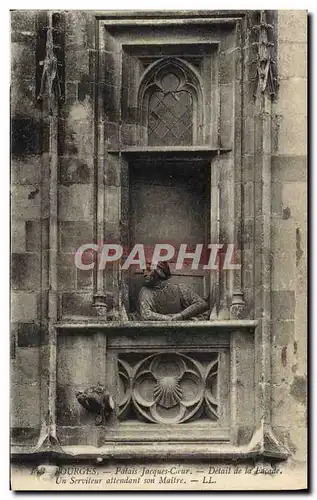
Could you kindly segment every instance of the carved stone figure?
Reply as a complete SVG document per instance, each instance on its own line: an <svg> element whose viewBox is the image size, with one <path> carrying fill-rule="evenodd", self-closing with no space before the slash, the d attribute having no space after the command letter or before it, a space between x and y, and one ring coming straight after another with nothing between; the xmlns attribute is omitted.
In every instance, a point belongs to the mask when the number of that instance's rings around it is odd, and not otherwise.
<svg viewBox="0 0 317 500"><path fill-rule="evenodd" d="M182 284L174 284L169 281L171 274L168 262L159 262L154 270L149 267L143 272L145 280L144 287L142 287L139 296L139 312L142 320L159 321L181 321L191 319L208 319L206 312L208 308L207 302L189 287Z"/></svg>
<svg viewBox="0 0 317 500"><path fill-rule="evenodd" d="M100 425L106 422L114 409L114 402L112 397L106 388L101 384L96 385L89 388L84 391L78 391L76 395L78 402L89 412L97 414L95 420L96 425Z"/></svg>

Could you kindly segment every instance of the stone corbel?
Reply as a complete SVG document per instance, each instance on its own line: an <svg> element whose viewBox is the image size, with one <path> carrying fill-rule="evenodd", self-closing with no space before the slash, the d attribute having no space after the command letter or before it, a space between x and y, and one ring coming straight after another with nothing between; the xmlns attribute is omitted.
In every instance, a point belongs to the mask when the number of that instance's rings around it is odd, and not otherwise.
<svg viewBox="0 0 317 500"><path fill-rule="evenodd" d="M76 392L76 396L78 403L82 406L90 413L95 414L95 421L96 425L105 424L109 418L114 409L114 402L112 397L107 389L103 385L99 383L97 386L93 386L83 391Z"/></svg>

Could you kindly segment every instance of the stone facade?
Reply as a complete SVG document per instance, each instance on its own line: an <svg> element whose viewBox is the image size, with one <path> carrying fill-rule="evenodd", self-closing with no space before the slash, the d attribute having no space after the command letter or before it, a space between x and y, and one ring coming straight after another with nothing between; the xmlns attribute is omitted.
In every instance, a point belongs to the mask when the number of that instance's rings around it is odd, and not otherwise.
<svg viewBox="0 0 317 500"><path fill-rule="evenodd" d="M272 341L273 348L272 355L272 409L274 425L278 428L285 428L288 422L294 422L289 429L290 439L294 447L295 455L300 461L306 457L307 416L306 410L307 384L307 247L307 17L305 12L291 12L283 11L279 13L278 30L278 47L277 64L279 76L278 83L278 98L273 107L273 119L272 123L274 143L272 153L272 251L273 255L272 270L272 302L273 308ZM285 410L288 406L287 419Z"/></svg>
<svg viewBox="0 0 317 500"><path fill-rule="evenodd" d="M12 246L11 411L12 443L16 457L23 461L21 447L28 446L31 451L43 444L100 446L104 441L129 440L114 428L107 438L76 400L75 393L102 382L115 392L115 356L131 347L145 351L126 325L120 329L122 305L129 309L129 279L115 265L104 272L78 270L74 264L74 254L81 244L104 241L128 244L132 171L133 165L144 164L144 151L150 165L171 161L167 151L150 151L143 142L146 126L139 117L138 84L142 71L161 57L179 57L185 53L204 84L204 120L198 127L202 137L177 160L210 165L209 241L235 242L241 269L226 279L213 277L207 284L202 276L187 278L193 286L217 289L217 315L211 334L229 348L239 374L231 379L236 388L236 401L231 400L237 433L232 438L237 447L251 442L260 443L269 455L295 462L306 462L307 302L307 14L303 11L166 13L166 18L153 12L154 26L150 26L151 13L116 14L87 11L48 12L44 11L11 11L12 68L11 77L11 180ZM202 325L196 337L189 332L182 345L208 351L214 347L205 336L209 326ZM184 330L179 325L174 338L167 327L144 338L160 350ZM237 324L231 304L234 289L244 293L244 318ZM44 72L50 35L57 69L55 78ZM260 65L268 61L269 77ZM267 435L275 444L266 450ZM210 451L215 459L224 460L220 453ZM160 195L152 199L153 207L159 204ZM159 51L156 39L166 48ZM134 196L141 203L140 189ZM174 27L173 18L183 21ZM179 187L181 200L186 192ZM151 430L145 440L151 443ZM197 441L202 431L197 429Z"/></svg>

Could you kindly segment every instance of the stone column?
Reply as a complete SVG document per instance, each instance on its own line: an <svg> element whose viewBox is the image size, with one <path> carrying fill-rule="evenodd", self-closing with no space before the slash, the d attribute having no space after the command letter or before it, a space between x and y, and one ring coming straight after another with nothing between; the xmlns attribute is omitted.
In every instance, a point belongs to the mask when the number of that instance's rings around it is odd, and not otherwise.
<svg viewBox="0 0 317 500"><path fill-rule="evenodd" d="M94 154L95 162L95 239L101 251L104 244L119 243L120 229L120 163L117 155L108 154L109 150L119 150L121 131L121 99L122 77L122 50L120 46L105 28L104 24L96 21L96 39L95 46L97 57L95 80L95 150ZM97 314L112 320L115 315L118 293L118 263L107 263L104 269L99 269L98 264L101 254L100 252L96 262L94 281L94 308Z"/></svg>

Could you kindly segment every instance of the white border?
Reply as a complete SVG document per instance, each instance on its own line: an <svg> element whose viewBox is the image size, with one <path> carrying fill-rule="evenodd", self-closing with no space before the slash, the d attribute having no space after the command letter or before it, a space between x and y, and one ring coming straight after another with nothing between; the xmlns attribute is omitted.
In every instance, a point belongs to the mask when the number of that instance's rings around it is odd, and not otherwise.
<svg viewBox="0 0 317 500"><path fill-rule="evenodd" d="M18 0L12 6L11 2L3 2L0 7L1 21L0 35L1 39L1 90L0 94L1 104L1 123L0 146L1 170L0 184L1 222L1 239L3 251L1 262L0 287L1 295L1 324L2 328L1 353L1 396L2 406L0 414L1 418L1 448L0 483L1 499L11 498L12 494L9 490L9 418L8 414L9 404L9 295L9 134L9 98L10 66L10 32L9 9L48 9L61 10L69 9L84 10L88 8L92 10L105 10L109 9L124 10L180 10L253 9L307 9L315 17L317 9L315 0L304 2L291 0L263 2L245 1L240 4L236 2L225 0L216 3L209 0L196 0L192 2L183 0L160 0L159 2L151 0L118 0L114 3L98 0L91 5L81 0L72 1L66 0L43 5L43 1L34 0L27 5L24 0ZM316 99L311 97L309 108L311 119L310 141L311 145L310 158L310 178L312 206L310 216L312 222L311 228L314 232L311 243L311 249L317 248L317 197L314 191L316 184L316 158L313 146L317 144L316 127L312 127L316 117ZM316 23L316 18L311 25L310 67L311 75L311 94L316 86L317 51L316 30L312 25ZM317 379L317 363L314 363L317 343L314 338L315 326L315 317L310 325L312 349L314 354L311 358L311 394ZM313 410L310 423L312 441L311 446L316 445L314 429ZM317 282L317 266L313 265L311 278L312 288ZM317 294L312 296L311 311L317 311ZM173 498L180 497L181 493L165 494ZM29 494L27 498L38 498L38 494ZM93 498L93 493L86 493L86 498ZM58 493L65 498L69 497L66 493ZM114 496L114 493L107 493L107 498ZM274 494L267 493L271 498L278 497ZM314 475L311 463L312 481ZM213 497L221 495L213 492ZM49 497L53 498L53 494L45 494ZM313 261L314 251L310 255Z"/></svg>

